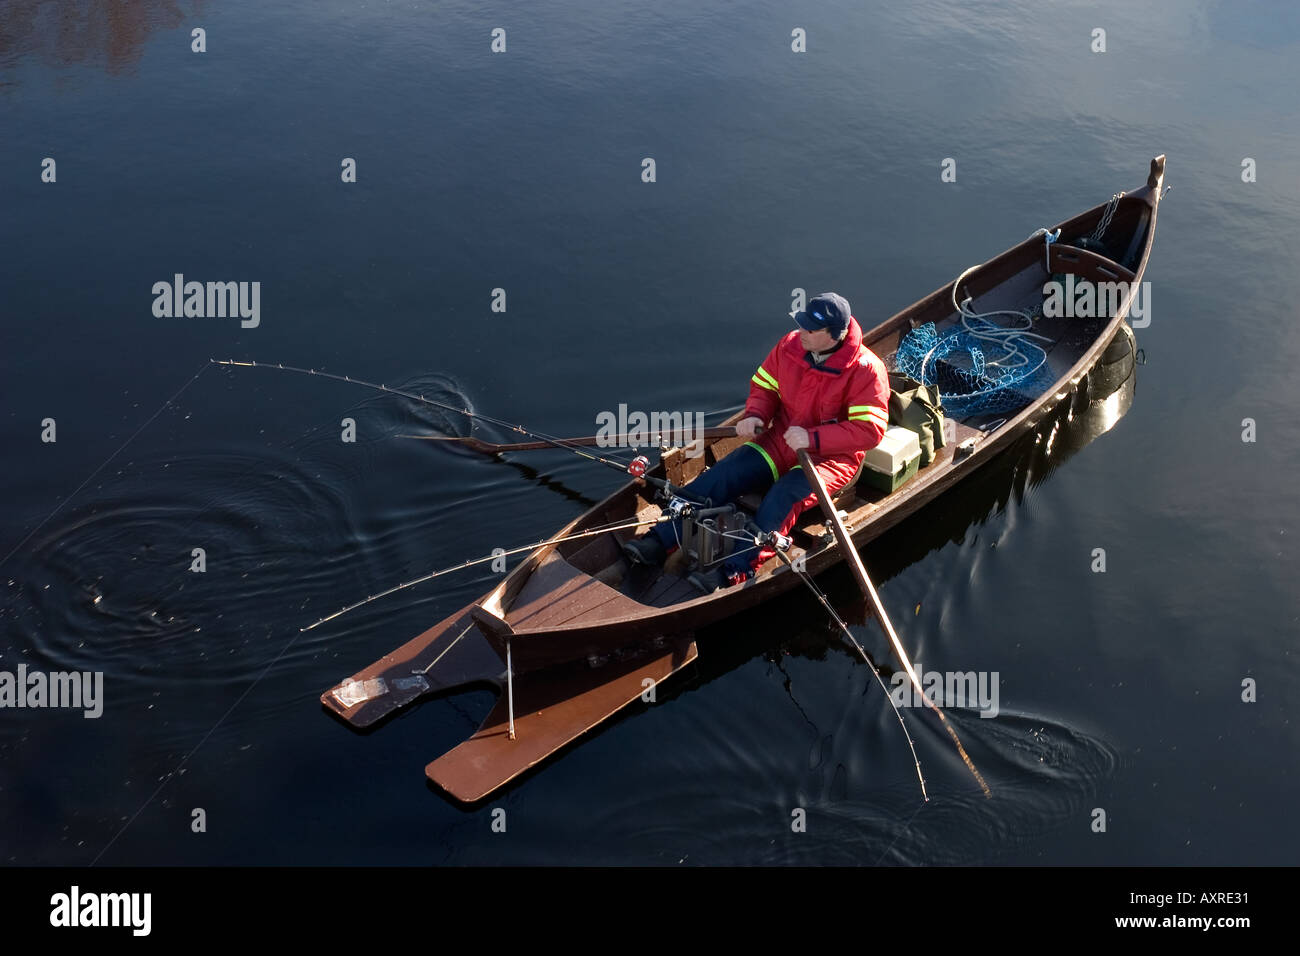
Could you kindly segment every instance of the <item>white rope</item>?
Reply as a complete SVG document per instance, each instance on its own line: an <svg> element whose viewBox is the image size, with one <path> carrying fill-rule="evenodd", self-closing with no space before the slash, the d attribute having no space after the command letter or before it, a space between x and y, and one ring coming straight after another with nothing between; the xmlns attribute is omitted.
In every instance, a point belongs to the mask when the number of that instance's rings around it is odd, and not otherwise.
<svg viewBox="0 0 1300 956"><path fill-rule="evenodd" d="M1040 353L1037 363L1021 374L1021 380L1035 374L1047 361L1047 351L1029 341L1052 342L1051 337L1032 332L1034 312L1030 310L993 310L986 312L975 312L969 308L972 296L958 302L958 291L963 281L980 266L971 266L952 283L952 300L954 308L961 318L962 330L977 340L996 344L1004 353L993 359L984 358L984 367L995 367L1007 370L1025 368L1033 361L1024 349L1032 348ZM1059 227L1053 231L1043 228L1036 229L1027 239L1044 237L1044 269L1051 276L1050 248L1059 239L1062 231ZM1122 192L1112 195L1091 238L1099 240L1111 223L1120 200L1126 194ZM935 344L922 358L919 373L924 382L926 366L936 350L946 342L946 336L939 335ZM1002 385L995 382L986 388L961 396L965 400L996 391ZM1014 316L1025 324L1001 325L992 319L996 316Z"/></svg>
<svg viewBox="0 0 1300 956"><path fill-rule="evenodd" d="M1052 270L1050 266L1050 248L1052 243L1056 242L1059 238L1062 230L1059 228L1054 231L1049 231L1045 227L1041 227L1032 233L1026 238L1031 239L1041 235L1045 237L1044 254L1045 258L1044 265L1045 270L1050 274Z"/></svg>
<svg viewBox="0 0 1300 956"><path fill-rule="evenodd" d="M958 302L958 290L964 280L981 266L972 266L963 272L952 285L952 300L954 308L961 317L962 330L972 337L998 346L1004 353L993 359L985 359L985 367L996 367L1004 369L1019 369L1029 365L1033 359L1022 349L1032 348L1039 352L1040 357L1035 365L1023 373L1022 378L1034 374L1046 361L1046 351L1027 340L1034 339L1045 342L1052 342L1050 337L1030 332L1033 327L1033 314L1028 310L993 310L985 312L976 312L969 308L973 298L969 296L963 301ZM946 341L941 337L922 359L920 371L922 375L935 350ZM1001 325L991 319L995 316L1014 316L1025 324ZM1046 248L1059 236L1059 229L1054 233L1042 229L1029 236L1044 235ZM999 388L996 384L987 389L969 394L976 395Z"/></svg>

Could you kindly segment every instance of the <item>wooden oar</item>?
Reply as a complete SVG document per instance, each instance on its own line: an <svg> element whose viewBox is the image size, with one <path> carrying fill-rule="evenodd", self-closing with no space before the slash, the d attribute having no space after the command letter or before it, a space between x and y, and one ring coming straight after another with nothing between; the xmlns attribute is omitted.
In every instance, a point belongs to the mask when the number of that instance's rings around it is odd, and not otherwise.
<svg viewBox="0 0 1300 956"><path fill-rule="evenodd" d="M807 451L802 449L797 454L805 474L816 495L839 546L863 593L872 607L895 652L910 680L915 691L935 712L953 740L963 761L974 776L986 796L990 796L989 788L966 752L959 738L941 709L924 693L917 675L889 619L877 592L853 543L852 539Z"/></svg>
<svg viewBox="0 0 1300 956"><path fill-rule="evenodd" d="M688 442L736 437L735 426L722 426L697 430L684 430L666 433L629 434L610 436L587 436L571 438L558 438L548 442L542 441L496 444L487 442L472 436L461 437L414 434L401 434L396 437L453 443L470 450L486 454L534 450L553 449L559 444L577 447L623 447L633 444L637 447L658 447L661 439L666 439L670 445L680 445L685 438Z"/></svg>

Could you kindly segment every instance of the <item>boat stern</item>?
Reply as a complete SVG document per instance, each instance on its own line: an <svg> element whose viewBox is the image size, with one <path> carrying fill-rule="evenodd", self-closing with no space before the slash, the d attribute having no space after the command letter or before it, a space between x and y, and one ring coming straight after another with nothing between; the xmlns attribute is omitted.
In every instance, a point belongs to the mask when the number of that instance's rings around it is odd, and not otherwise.
<svg viewBox="0 0 1300 956"><path fill-rule="evenodd" d="M326 691L319 697L323 706L354 728L364 729L430 695L462 686L474 684L502 685L505 665L475 624L470 605L426 631L411 641Z"/></svg>

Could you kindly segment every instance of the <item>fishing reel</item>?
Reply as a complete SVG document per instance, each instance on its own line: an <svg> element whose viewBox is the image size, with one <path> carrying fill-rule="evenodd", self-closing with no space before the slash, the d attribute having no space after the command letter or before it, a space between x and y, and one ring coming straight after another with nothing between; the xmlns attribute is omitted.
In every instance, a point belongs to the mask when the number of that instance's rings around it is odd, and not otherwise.
<svg viewBox="0 0 1300 956"><path fill-rule="evenodd" d="M776 531L761 533L755 536L756 545L765 546L770 546L779 551L788 551L793 544L793 540L790 536L784 535Z"/></svg>
<svg viewBox="0 0 1300 956"><path fill-rule="evenodd" d="M759 547L770 547L783 552L788 550L793 544L793 540L790 536L784 535L775 530L766 532L760 529L752 519L747 519L744 524L744 532L751 535L755 545Z"/></svg>
<svg viewBox="0 0 1300 956"><path fill-rule="evenodd" d="M643 455L637 455L627 467L628 474L636 478L643 478L650 468L650 463L647 457Z"/></svg>
<svg viewBox="0 0 1300 956"><path fill-rule="evenodd" d="M667 502L664 511L671 519L679 519L692 515L697 507L695 503L676 496L671 496Z"/></svg>

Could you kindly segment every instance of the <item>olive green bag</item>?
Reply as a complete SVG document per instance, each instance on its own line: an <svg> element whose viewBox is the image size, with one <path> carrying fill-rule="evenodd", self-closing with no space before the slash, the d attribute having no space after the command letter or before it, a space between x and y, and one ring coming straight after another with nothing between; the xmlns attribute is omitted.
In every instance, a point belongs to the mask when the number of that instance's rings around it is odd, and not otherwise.
<svg viewBox="0 0 1300 956"><path fill-rule="evenodd" d="M918 435L921 451L920 466L924 467L932 461L936 451L944 445L944 411L936 388L924 385L900 373L890 373L889 424L910 429Z"/></svg>

